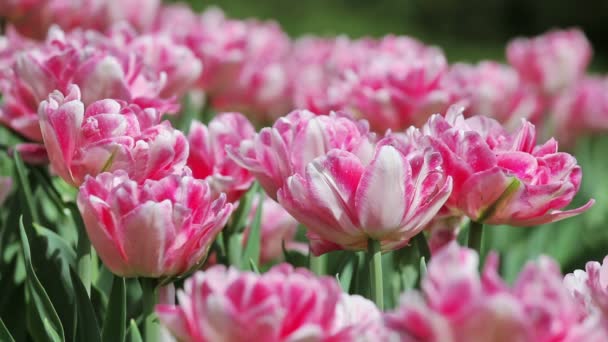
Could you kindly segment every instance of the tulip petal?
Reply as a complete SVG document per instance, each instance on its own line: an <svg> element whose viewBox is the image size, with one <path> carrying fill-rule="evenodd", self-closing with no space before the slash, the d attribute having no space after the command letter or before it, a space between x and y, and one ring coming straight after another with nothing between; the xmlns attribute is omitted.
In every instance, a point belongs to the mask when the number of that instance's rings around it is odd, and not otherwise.
<svg viewBox="0 0 608 342"><path fill-rule="evenodd" d="M157 277L163 275L163 260L165 252L167 231L175 231L171 219L172 206L170 201L166 200L159 203L149 202L142 204L123 218L121 223L124 237L124 247L127 257L126 261L134 272L131 276L143 275L149 277Z"/></svg>
<svg viewBox="0 0 608 342"><path fill-rule="evenodd" d="M401 225L401 221L408 207L409 202L408 197L412 197L414 189L411 181L412 173L411 167L405 157L392 146L383 146L378 152L371 164L367 167L361 177L360 184L357 190L355 201L355 206L362 226L372 238L379 239L382 231L391 230Z"/></svg>

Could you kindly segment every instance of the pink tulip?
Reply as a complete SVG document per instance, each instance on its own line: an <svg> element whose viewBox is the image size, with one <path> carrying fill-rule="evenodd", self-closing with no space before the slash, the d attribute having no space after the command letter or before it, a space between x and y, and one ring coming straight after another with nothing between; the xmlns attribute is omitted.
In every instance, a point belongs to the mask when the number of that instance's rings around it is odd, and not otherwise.
<svg viewBox="0 0 608 342"><path fill-rule="evenodd" d="M585 77L571 87L562 92L559 96L555 98L550 110L552 119L555 123L555 134L559 137L560 141L572 146L578 137L585 134L604 133L608 128L608 78L604 77Z"/></svg>
<svg viewBox="0 0 608 342"><path fill-rule="evenodd" d="M383 251L391 251L405 246L411 237L419 233L441 208L449 196L452 188L452 181L441 168L441 157L430 149L417 150L404 154L391 145L384 145L381 140L370 162L346 150L334 149L308 163L303 172L298 172L288 178L284 185L278 192L279 203L294 217L308 228L312 251L316 256L337 249L356 250L366 250L370 239L379 240Z"/></svg>
<svg viewBox="0 0 608 342"><path fill-rule="evenodd" d="M332 40L327 40L308 38L296 42L289 65L292 82L291 92L295 105L303 108L307 108L322 112L333 110L348 110L369 121L373 131L382 132L390 128L396 130L404 128L412 124L422 123L432 113L443 109L448 99L448 93L441 88L441 81L447 69L447 62L440 50L427 46L409 37L387 36L379 40L365 39L351 41L342 37Z"/></svg>
<svg viewBox="0 0 608 342"><path fill-rule="evenodd" d="M599 315L604 322L608 332L608 257L605 257L602 263L591 261L587 263L584 270L576 270L572 273L566 275L564 279L564 284L579 303L586 308L587 312L591 315Z"/></svg>
<svg viewBox="0 0 608 342"><path fill-rule="evenodd" d="M332 277L315 277L310 271L303 269L294 269L289 264L280 264L262 275L246 272L240 273L234 268L227 269L223 266L215 266L203 272L199 272L186 281L184 289L178 293L179 305L157 305L157 313L162 323L181 341L194 341L198 342L213 341L245 341L255 337L256 340L273 342L286 341L351 341L348 329L341 329L338 336L335 332L336 307L340 299L340 288Z"/></svg>
<svg viewBox="0 0 608 342"><path fill-rule="evenodd" d="M146 180L143 184L130 179L126 172L119 170L114 173L101 173L95 178L88 176L80 188L78 203L90 240L105 265L115 274L127 277L166 277L182 274L201 264L216 236L226 224L233 208L232 204L226 202L224 195L214 200L208 185L203 181L194 179L190 175L173 174L159 180Z"/></svg>
<svg viewBox="0 0 608 342"><path fill-rule="evenodd" d="M249 189L254 180L253 175L227 156L226 147L238 147L243 140L254 138L255 129L245 117L238 113L222 113L214 117L207 127L198 121L192 121L188 137L190 148L190 153L187 164L191 169L195 178L206 179L216 193L226 193L229 202L235 202Z"/></svg>
<svg viewBox="0 0 608 342"><path fill-rule="evenodd" d="M454 179L454 188L446 206L455 215L464 214L474 221L491 224L507 224L517 226L532 226L560 220L576 215L590 208L595 201L591 200L585 205L575 210L559 211L569 204L580 187L581 177L581 170L573 156L563 152L558 152L557 142L552 139L541 145L536 145L536 133L533 125L524 120L518 130L512 134L507 133L498 122L489 118L478 116L466 120L462 114L463 109L455 106L450 109L445 118L439 115L432 116L423 129L425 136L442 156L446 173Z"/></svg>
<svg viewBox="0 0 608 342"><path fill-rule="evenodd" d="M555 30L533 38L519 38L510 42L507 47L507 58L509 62L518 72L523 79L538 87L547 95L553 95L565 88L583 76L586 68L590 61L592 53L591 46L584 33L577 29L559 31Z"/></svg>
<svg viewBox="0 0 608 342"><path fill-rule="evenodd" d="M345 330L343 335L350 337L350 341L364 342L381 341L386 341L388 334L384 326L381 312L372 301L358 295L350 295L343 292L336 308L336 315L334 323L334 329L338 332Z"/></svg>
<svg viewBox="0 0 608 342"><path fill-rule="evenodd" d="M275 22L261 22L254 20L238 20L226 18L223 12L216 8L210 8L199 16L191 14L185 7L173 6L162 11L156 25L156 30L172 35L176 41L189 47L204 66L198 85L206 92L213 107L223 111L238 111L264 115L282 113L290 108L288 93L288 80L283 62L290 48L290 40ZM175 29L174 20L180 20L184 25Z"/></svg>
<svg viewBox="0 0 608 342"><path fill-rule="evenodd" d="M238 164L253 174L270 197L276 200L277 196L277 190L283 186L287 178L296 173L303 173L307 164L315 158L324 155L333 148L339 148L353 153L369 160L375 136L368 131L367 123L363 121L355 121L344 115L332 113L328 116L320 116L305 110L296 110L277 120L272 127L264 128L252 139L243 141L238 148L232 147L227 148L228 155Z"/></svg>
<svg viewBox="0 0 608 342"><path fill-rule="evenodd" d="M600 341L608 337L600 331L598 323L581 315L581 309L561 284L561 277L557 264L545 257L536 262L530 262L511 288L498 276L498 259L494 253L487 259L483 274L478 274L478 255L472 250L460 247L456 243L452 243L435 255L429 264L426 278L422 282L422 291L408 291L402 297L400 307L393 312L385 314L385 326L391 330L395 341L451 341L458 342L507 341L538 342L561 341Z"/></svg>
<svg viewBox="0 0 608 342"><path fill-rule="evenodd" d="M0 206L2 206L8 197L13 187L13 180L11 177L5 176L0 176Z"/></svg>
<svg viewBox="0 0 608 342"><path fill-rule="evenodd" d="M4 99L0 112L0 122L8 126L30 140L38 142L42 141L37 113L38 106L54 89L66 93L71 84L76 84L81 88L83 102L88 105L96 101L108 98L134 103L143 108L153 108L163 113L177 110L175 99L165 99L159 98L164 82L162 75L149 72L135 54L131 52L118 51L113 43L105 37L93 32L78 32L68 35L58 29L53 29L49 34L47 41L34 49L25 51L16 57L11 67L5 71L0 86Z"/></svg>
<svg viewBox="0 0 608 342"><path fill-rule="evenodd" d="M340 87L345 89L347 98L346 108L354 111L369 121L372 129L378 132L383 132L388 129L397 130L404 129L411 125L420 125L433 113L444 109L448 100L448 94L441 86L441 80L447 70L447 62L441 50L433 47L428 47L410 37L399 37L387 36L380 41L377 48L370 50L370 55L365 64L347 74L344 82Z"/></svg>
<svg viewBox="0 0 608 342"><path fill-rule="evenodd" d="M13 64L15 59L19 54L27 49L32 49L37 47L38 43L19 34L13 26L7 25L4 32L0 37L0 70L6 70ZM4 77L0 77L1 82ZM0 71L1 76L4 72Z"/></svg>
<svg viewBox="0 0 608 342"><path fill-rule="evenodd" d="M541 100L534 90L526 87L515 70L508 66L489 61L485 61L475 65L471 65L459 63L452 65L444 80L444 86L452 95L452 103L459 102L466 106L465 112L466 116L481 115L488 115L509 127L515 127L522 118L534 120L541 114L542 108Z"/></svg>
<svg viewBox="0 0 608 342"><path fill-rule="evenodd" d="M57 25L63 29L68 31L79 28L91 29L103 31L114 23L122 21L127 21L132 25L142 30L148 28L153 22L160 5L160 0L136 0L132 1L110 0L49 0L45 1L35 0L8 0L0 3L0 16L8 17L9 21L15 25L21 33L33 38L43 38L48 30L53 25Z"/></svg>
<svg viewBox="0 0 608 342"><path fill-rule="evenodd" d="M307 244L295 241L295 237L299 223L281 206L278 203L264 195L263 198L260 237L260 263L264 264L283 259L283 245L287 251L294 250L307 256L308 248ZM245 244L249 236L251 224L252 224L259 204L259 197L253 199L253 204L248 219L248 225L244 231L243 242Z"/></svg>
<svg viewBox="0 0 608 342"><path fill-rule="evenodd" d="M335 102L344 100L331 95L329 88L334 80L338 78L342 72L343 64L338 63L337 53L339 50L337 46L350 43L344 36L333 39L324 39L316 37L304 37L294 41L288 62L288 70L289 76L293 81L289 83L294 108L306 108L311 111L320 113L328 112L342 106ZM356 55L354 48L350 50Z"/></svg>
<svg viewBox="0 0 608 342"><path fill-rule="evenodd" d="M135 32L129 32L120 38L126 40L124 48L135 53L137 56L141 56L142 63L151 68L159 75L165 75L166 79L159 94L161 98L181 97L191 88L192 88L200 76L203 69L202 64L189 49L184 45L179 44L169 35L164 33L140 35Z"/></svg>
<svg viewBox="0 0 608 342"><path fill-rule="evenodd" d="M94 102L86 107L82 102L79 87L72 85L66 95L57 91L52 93L47 100L41 103L39 111L41 129L48 155L54 171L68 183L77 186L83 182L86 175L94 176L104 171L125 170L130 176L139 181L147 179L159 179L168 174L181 170L185 164L188 153L188 143L182 133L171 128L168 122L159 123L159 114L153 109L143 110L135 105L129 105L108 99Z"/></svg>

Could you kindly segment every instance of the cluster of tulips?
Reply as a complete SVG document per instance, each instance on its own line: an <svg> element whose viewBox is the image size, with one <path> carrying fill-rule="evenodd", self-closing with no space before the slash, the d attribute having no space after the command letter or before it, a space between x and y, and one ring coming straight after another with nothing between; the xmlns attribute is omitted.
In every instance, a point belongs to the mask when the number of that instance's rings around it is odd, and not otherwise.
<svg viewBox="0 0 608 342"><path fill-rule="evenodd" d="M137 341L143 335L144 341L538 341L543 342L608 341L608 263L588 262L586 269L563 276L556 261L544 256L526 264L513 285L500 278L498 256L484 244L484 225L537 226L582 214L594 204L594 199L575 209L566 209L580 188L583 171L571 154L559 150L555 136L569 149L580 135L608 129L608 79L586 75L592 47L580 30L552 31L536 38L512 40L507 47L508 65L492 61L449 64L441 50L405 36L360 39L307 37L291 40L276 23L226 18L218 8L196 13L183 5L166 5L154 0L121 1L11 0L0 2L0 15L6 21L0 43L0 123L5 127L3 146L14 162L18 179L1 178L0 200L28 205L4 218L0 241L1 263L17 268L15 258L23 258L27 274L22 290L28 309L27 335L35 340ZM45 241L47 260L55 249L74 256L62 271L76 295L71 307L61 308L57 294L37 280L43 266L34 258L36 240ZM104 272L113 274L113 286L101 295L105 316L93 313ZM128 284L136 286L138 310L127 310ZM0 319L0 339L13 340L14 330ZM78 233L61 227L67 214ZM29 182L31 177L42 180L36 191ZM12 243L19 251L1 251ZM78 317L58 317L67 310Z"/></svg>

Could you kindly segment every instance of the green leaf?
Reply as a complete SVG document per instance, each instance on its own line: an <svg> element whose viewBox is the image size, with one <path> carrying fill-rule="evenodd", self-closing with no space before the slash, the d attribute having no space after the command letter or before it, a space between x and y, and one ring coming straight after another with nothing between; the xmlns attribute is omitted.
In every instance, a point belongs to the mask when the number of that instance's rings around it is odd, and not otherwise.
<svg viewBox="0 0 608 342"><path fill-rule="evenodd" d="M48 337L52 341L60 342L64 341L59 335L52 325L48 319L49 318L44 318L43 321L43 325Z"/></svg>
<svg viewBox="0 0 608 342"><path fill-rule="evenodd" d="M38 167L36 168L32 168L32 172L35 178L42 186L48 196L51 200L58 212L62 212L65 207L65 204L62 199L60 194L54 186L50 177L47 171Z"/></svg>
<svg viewBox="0 0 608 342"><path fill-rule="evenodd" d="M15 342L15 341L10 333L4 324L4 323L0 317L0 341L11 342Z"/></svg>
<svg viewBox="0 0 608 342"><path fill-rule="evenodd" d="M143 340L136 323L135 320L131 319L129 328L128 332L127 341L130 342L143 342Z"/></svg>
<svg viewBox="0 0 608 342"><path fill-rule="evenodd" d="M101 341L99 328L93 307L86 290L75 272L70 268L70 273L75 293L77 311L78 315L76 340L81 341L96 342Z"/></svg>
<svg viewBox="0 0 608 342"><path fill-rule="evenodd" d="M14 157L15 169L18 181L18 185L17 188L21 191L25 204L27 208L26 222L40 222L33 197L33 195L28 178L26 173L25 166L18 152L15 150Z"/></svg>
<svg viewBox="0 0 608 342"><path fill-rule="evenodd" d="M248 237L242 258L241 265L245 265L249 260L256 266L259 262L260 253L261 235L261 222L263 206L264 196L260 193L258 204L255 215L254 219L250 227Z"/></svg>
<svg viewBox="0 0 608 342"><path fill-rule="evenodd" d="M260 274L260 272L255 262L251 259L249 259L249 263L251 271L256 272L254 273Z"/></svg>
<svg viewBox="0 0 608 342"><path fill-rule="evenodd" d="M63 327L55 309L46 292L39 280L34 270L32 263L30 251L30 247L23 223L23 218L20 218L20 230L21 240L27 276L26 280L26 284L31 296L30 298L38 313L38 314L44 323L47 319L49 326L58 334L62 341L65 340L65 336ZM45 323L45 329L47 324Z"/></svg>
<svg viewBox="0 0 608 342"><path fill-rule="evenodd" d="M77 257L77 264L78 274L82 282L87 293L90 294L92 274L94 264L92 258L91 244L87 235L86 228L81 216L80 212L75 203L71 202L66 205L70 211L75 224L78 230L78 240L76 253Z"/></svg>
<svg viewBox="0 0 608 342"><path fill-rule="evenodd" d="M352 280L357 266L357 259L355 255L351 253L346 261L341 270L337 275L339 275L339 281L343 291L348 293L350 289Z"/></svg>
<svg viewBox="0 0 608 342"><path fill-rule="evenodd" d="M75 265L76 258L76 254L72 248L63 238L56 233L49 229L38 224L34 223L34 227L39 236L46 240L47 244L47 254L53 255L53 254L57 253L59 258L64 261L65 261L70 265Z"/></svg>
<svg viewBox="0 0 608 342"><path fill-rule="evenodd" d="M229 230L233 233L242 231L246 225L248 216L251 209L253 198L258 191L259 184L256 182L242 198L239 202L239 206L233 215L233 221Z"/></svg>
<svg viewBox="0 0 608 342"><path fill-rule="evenodd" d="M125 340L126 326L126 292L125 281L123 277L114 276L108 305L105 317L102 334L102 341L107 342L121 342Z"/></svg>

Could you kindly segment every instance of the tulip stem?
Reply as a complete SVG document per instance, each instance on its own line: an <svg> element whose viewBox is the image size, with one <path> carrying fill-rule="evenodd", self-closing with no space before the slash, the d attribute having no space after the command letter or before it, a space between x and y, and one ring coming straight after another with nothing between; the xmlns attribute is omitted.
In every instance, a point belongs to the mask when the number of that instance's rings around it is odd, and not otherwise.
<svg viewBox="0 0 608 342"><path fill-rule="evenodd" d="M368 241L368 249L369 265L371 273L371 295L372 299L380 310L383 310L383 277L382 270L381 249L380 242L376 240L370 239Z"/></svg>
<svg viewBox="0 0 608 342"><path fill-rule="evenodd" d="M144 328L144 341L149 342L154 342L159 341L159 329L160 327L155 314L155 306L158 300L157 279L151 278L139 278L142 291L142 316Z"/></svg>
<svg viewBox="0 0 608 342"><path fill-rule="evenodd" d="M315 255L310 254L309 259L309 266L311 270L312 271L317 275L325 275L326 273L327 255L313 256Z"/></svg>
<svg viewBox="0 0 608 342"><path fill-rule="evenodd" d="M481 252L483 236L483 223L476 222L474 221L470 221L469 228L468 243L468 247L475 250L479 255Z"/></svg>

